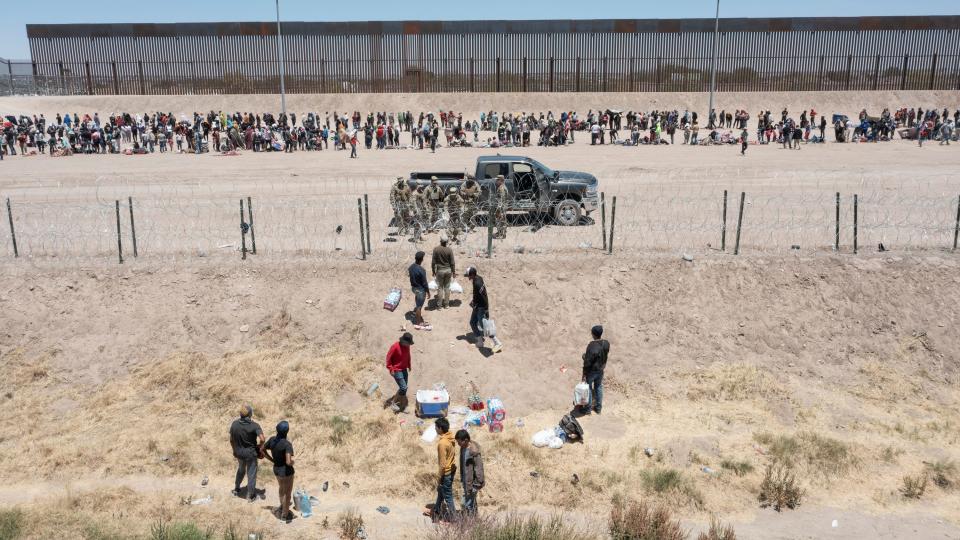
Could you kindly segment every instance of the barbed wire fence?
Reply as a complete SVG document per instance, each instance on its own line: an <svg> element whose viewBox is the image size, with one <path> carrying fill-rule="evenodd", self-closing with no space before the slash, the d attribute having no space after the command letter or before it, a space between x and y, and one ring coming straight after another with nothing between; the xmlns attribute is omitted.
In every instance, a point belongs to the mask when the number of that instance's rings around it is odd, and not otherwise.
<svg viewBox="0 0 960 540"><path fill-rule="evenodd" d="M960 189L950 176L926 177L924 181L863 177L851 185L849 174L821 175L816 180L799 173L770 174L760 180L742 171L725 171L710 175L626 173L603 191L604 208L583 216L577 226L560 226L548 215L510 215L506 238L492 240L493 256L510 253L566 258L581 253L615 253L697 255L724 252L733 255L841 252L857 252L954 250L960 222ZM92 186L10 189L0 195L5 204L7 233L0 254L10 260L85 264L97 260L142 260L187 261L199 258L307 258L317 260L358 258L387 262L410 259L414 251L434 246L440 234L425 234L418 243L409 235L398 235L387 193L390 179L358 177L319 182L298 178L251 183L220 179L172 185L138 176L134 179L111 177ZM488 256L488 230L482 211L475 230L460 234L459 252L474 257Z"/></svg>

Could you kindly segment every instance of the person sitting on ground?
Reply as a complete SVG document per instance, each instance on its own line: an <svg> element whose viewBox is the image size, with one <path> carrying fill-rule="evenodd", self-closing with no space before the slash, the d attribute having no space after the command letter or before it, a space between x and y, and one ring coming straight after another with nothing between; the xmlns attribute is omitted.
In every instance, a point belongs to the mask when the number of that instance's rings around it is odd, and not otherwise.
<svg viewBox="0 0 960 540"><path fill-rule="evenodd" d="M289 424L285 420L278 423L276 427L276 435L272 437L266 442L265 447L270 453L266 456L273 464L273 471L277 479L279 488L279 506L276 514L279 519L289 521L293 519L293 515L290 509L295 471L294 466L295 461L293 447L288 438Z"/></svg>

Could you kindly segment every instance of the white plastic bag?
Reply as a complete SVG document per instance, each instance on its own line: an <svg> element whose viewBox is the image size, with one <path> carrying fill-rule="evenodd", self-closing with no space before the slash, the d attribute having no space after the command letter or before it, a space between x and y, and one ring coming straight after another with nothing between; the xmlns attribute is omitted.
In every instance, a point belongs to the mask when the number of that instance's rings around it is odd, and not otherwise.
<svg viewBox="0 0 960 540"><path fill-rule="evenodd" d="M548 446L552 449L558 449L562 448L563 444L563 440L559 437L555 436L552 436L549 441Z"/></svg>
<svg viewBox="0 0 960 540"><path fill-rule="evenodd" d="M435 279L433 279L428 283L428 287L430 291L437 291L438 289L438 285Z"/></svg>
<svg viewBox="0 0 960 540"><path fill-rule="evenodd" d="M554 433L552 429L546 429L538 432L533 436L532 441L533 446L540 448L548 446L553 438L556 438Z"/></svg>
<svg viewBox="0 0 960 540"><path fill-rule="evenodd" d="M496 329L495 322L491 319L483 319L482 324L485 337L494 337L496 334Z"/></svg>
<svg viewBox="0 0 960 540"><path fill-rule="evenodd" d="M437 432L434 424L431 423L421 436L421 441L425 443L433 443L437 438Z"/></svg>
<svg viewBox="0 0 960 540"><path fill-rule="evenodd" d="M463 287L457 282L455 281L451 283L450 288L451 293L455 293L458 294L463 293Z"/></svg>
<svg viewBox="0 0 960 540"><path fill-rule="evenodd" d="M590 403L590 390L589 385L585 382L580 382L575 386L573 400L573 405L576 407L587 407Z"/></svg>

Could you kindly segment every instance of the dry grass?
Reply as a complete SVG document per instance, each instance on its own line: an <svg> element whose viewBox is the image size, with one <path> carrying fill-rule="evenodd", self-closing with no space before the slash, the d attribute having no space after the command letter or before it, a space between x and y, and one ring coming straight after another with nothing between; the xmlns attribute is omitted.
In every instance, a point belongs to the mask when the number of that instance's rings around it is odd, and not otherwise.
<svg viewBox="0 0 960 540"><path fill-rule="evenodd" d="M928 482L928 476L926 472L920 474L911 476L909 475L903 477L900 489L901 494L906 498L911 499L920 499L925 493Z"/></svg>
<svg viewBox="0 0 960 540"><path fill-rule="evenodd" d="M572 524L570 519L562 515L555 515L545 518L535 515L508 514L502 517L483 516L472 519L465 519L453 524L442 525L430 536L435 540L593 540L596 536Z"/></svg>
<svg viewBox="0 0 960 540"><path fill-rule="evenodd" d="M708 531L702 532L698 535L697 540L736 540L736 536L735 531L732 526L722 524L714 518L711 521Z"/></svg>
<svg viewBox="0 0 960 540"><path fill-rule="evenodd" d="M701 371L697 371L693 375L694 381L688 390L687 397L692 400L733 401L739 401L766 398L782 394L784 390L769 373L755 366L739 362L730 364L718 362Z"/></svg>
<svg viewBox="0 0 960 540"><path fill-rule="evenodd" d="M655 467L643 470L641 474L641 483L645 492L665 497L673 503L693 506L695 508L703 508L704 498L693 482L680 471L668 468Z"/></svg>
<svg viewBox="0 0 960 540"><path fill-rule="evenodd" d="M723 459L720 464L720 467L725 470L729 470L737 476L742 477L754 471L754 467L750 462L743 460Z"/></svg>
<svg viewBox="0 0 960 540"><path fill-rule="evenodd" d="M926 469L935 485L944 490L951 490L955 485L957 468L955 463L950 460L940 460L933 462L925 463Z"/></svg>
<svg viewBox="0 0 960 540"><path fill-rule="evenodd" d="M810 431L806 431L791 435L774 435L768 432L761 432L754 435L755 441L767 447L767 452L774 460L789 466L801 466L814 475L826 480L841 477L860 465L861 459L855 454L852 446L841 441Z"/></svg>
<svg viewBox="0 0 960 540"><path fill-rule="evenodd" d="M361 514L355 509L350 509L340 513L337 517L337 526L339 533L339 537L344 540L353 540L358 538L364 536L363 532L364 522Z"/></svg>
<svg viewBox="0 0 960 540"><path fill-rule="evenodd" d="M14 540L18 538L22 532L24 517L23 513L18 509L5 509L0 511L0 540Z"/></svg>
<svg viewBox="0 0 960 540"><path fill-rule="evenodd" d="M680 526L680 522L673 517L669 509L665 506L659 505L651 507L645 501L636 501L628 504L622 502L614 506L610 513L609 524L609 532L612 540L686 540L687 535Z"/></svg>
<svg viewBox="0 0 960 540"><path fill-rule="evenodd" d="M761 507L771 506L778 512L785 508L793 509L799 506L804 495L803 489L799 487L793 470L788 466L781 463L776 463L767 466L758 497Z"/></svg>

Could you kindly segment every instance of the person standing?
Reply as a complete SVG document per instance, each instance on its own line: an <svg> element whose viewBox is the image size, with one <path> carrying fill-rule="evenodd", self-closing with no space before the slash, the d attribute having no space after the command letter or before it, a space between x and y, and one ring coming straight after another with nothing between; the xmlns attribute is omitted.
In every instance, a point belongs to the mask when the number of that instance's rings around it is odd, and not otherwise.
<svg viewBox="0 0 960 540"><path fill-rule="evenodd" d="M440 213L440 206L443 199L443 191L438 184L438 180L436 176L431 176L431 183L425 190L425 194L428 206L428 223L427 228L428 232L433 230L435 225L439 219Z"/></svg>
<svg viewBox="0 0 960 540"><path fill-rule="evenodd" d="M455 434L455 439L460 448L459 457L459 465L464 496L462 508L465 515L470 516L475 516L477 512L476 500L478 492L484 487L485 483L483 463L479 444L471 441L469 431L462 429Z"/></svg>
<svg viewBox="0 0 960 540"><path fill-rule="evenodd" d="M406 331L389 349L386 358L386 366L391 376L397 382L398 389L392 401L391 408L396 412L401 412L407 407L407 395L409 373L412 369L411 364L411 356L410 347L414 344L413 335Z"/></svg>
<svg viewBox="0 0 960 540"><path fill-rule="evenodd" d="M509 195L505 183L505 179L503 175L497 175L496 182L496 191L495 200L496 206L495 215L497 231L495 238L505 239L507 231L507 222L506 218L507 206Z"/></svg>
<svg viewBox="0 0 960 540"><path fill-rule="evenodd" d="M601 339L603 331L602 325L596 325L590 330L593 340L589 343L583 356L582 381L587 383L590 387L591 398L590 405L591 409L597 414L601 414L603 394L603 378L610 347L608 341Z"/></svg>
<svg viewBox="0 0 960 540"><path fill-rule="evenodd" d="M460 194L463 201L464 210L462 217L464 222L464 226L467 231L473 231L473 218L476 213L478 200L480 191L480 185L472 178L467 178L460 190Z"/></svg>
<svg viewBox="0 0 960 540"><path fill-rule="evenodd" d="M748 145L748 133L746 129L747 128L743 128L740 136L741 140L741 155L744 155Z"/></svg>
<svg viewBox="0 0 960 540"><path fill-rule="evenodd" d="M483 320L489 318L489 303L487 291L483 278L479 276L475 267L470 267L466 270L465 277L469 278L473 285L473 293L470 305L472 309L470 321L470 327L474 334L475 340L478 348L483 348L484 344L484 332L482 326ZM497 337L493 336L494 346L493 353L502 351L502 345Z"/></svg>
<svg viewBox="0 0 960 540"><path fill-rule="evenodd" d="M418 330L432 330L431 326L423 320L422 313L422 307L430 295L425 269L421 266L425 255L424 251L418 251L415 255L415 262L408 269L410 284L415 297L414 322L414 328Z"/></svg>
<svg viewBox="0 0 960 540"><path fill-rule="evenodd" d="M293 447L288 438L289 424L285 420L278 423L276 427L276 435L267 440L265 448L271 452L267 457L273 464L273 471L277 479L279 488L279 505L277 513L277 517L288 522L294 518L291 510L290 510L295 472L294 467L295 461Z"/></svg>
<svg viewBox="0 0 960 540"><path fill-rule="evenodd" d="M408 210L411 193L410 187L408 186L403 177L398 177L390 193L390 203L394 210L394 218L398 235L405 235L408 229Z"/></svg>
<svg viewBox="0 0 960 540"><path fill-rule="evenodd" d="M431 514L434 522L441 521L452 521L456 513L455 503L453 497L453 482L456 471L456 443L453 435L449 430L449 421L442 417L435 420L435 428L439 436L437 445L438 463L438 478L437 497Z"/></svg>
<svg viewBox="0 0 960 540"><path fill-rule="evenodd" d="M445 199L445 204L448 216L447 229L450 239L459 245L459 233L464 227L462 223L463 207L463 200L458 193L458 187L451 187Z"/></svg>
<svg viewBox="0 0 960 540"><path fill-rule="evenodd" d="M448 240L445 236L441 236L440 241L440 245L435 247L433 251L431 264L432 268L432 273L436 280L437 284L437 298L436 307L443 309L449 307L450 288L452 276L456 272L454 252L448 245Z"/></svg>
<svg viewBox="0 0 960 540"><path fill-rule="evenodd" d="M238 464L235 480L235 488L231 493L235 496L241 496L241 484L245 474L247 478L246 499L251 503L257 498L256 481L258 469L258 461L265 439L261 427L252 420L253 408L249 405L245 405L240 408L240 417L231 424L229 432L231 445L234 456L237 460Z"/></svg>

